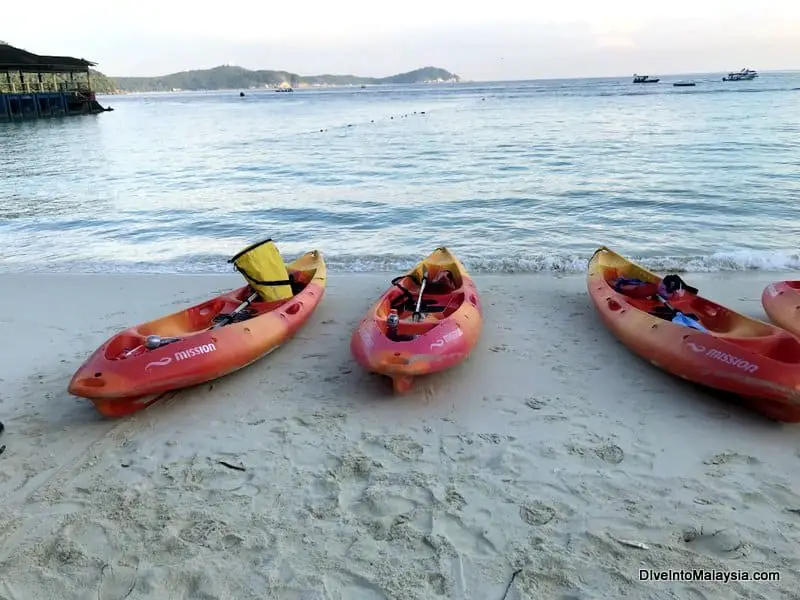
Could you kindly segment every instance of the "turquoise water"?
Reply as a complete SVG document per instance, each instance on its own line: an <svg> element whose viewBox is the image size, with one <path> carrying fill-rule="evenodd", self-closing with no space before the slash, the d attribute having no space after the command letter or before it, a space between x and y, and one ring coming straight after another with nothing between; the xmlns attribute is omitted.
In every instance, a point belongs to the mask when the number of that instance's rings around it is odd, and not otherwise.
<svg viewBox="0 0 800 600"><path fill-rule="evenodd" d="M446 244L474 271L582 270L595 247L604 244L662 270L800 269L800 73L764 74L753 82L722 83L718 74L695 77L696 88L673 88L669 77L658 84L632 85L629 78L296 91L293 95L265 91L194 93L135 95L99 98L116 111L89 117L0 125L0 270L101 271L105 270L205 272L230 270L224 260L252 241L272 236L288 259L310 248L322 249L331 270L402 270L437 246Z"/></svg>

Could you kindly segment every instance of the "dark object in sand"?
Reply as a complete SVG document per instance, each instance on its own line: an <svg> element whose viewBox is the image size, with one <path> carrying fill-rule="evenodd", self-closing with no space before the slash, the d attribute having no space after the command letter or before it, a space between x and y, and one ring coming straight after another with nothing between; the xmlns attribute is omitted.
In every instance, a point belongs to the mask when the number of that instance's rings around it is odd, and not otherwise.
<svg viewBox="0 0 800 600"><path fill-rule="evenodd" d="M225 461L219 459L218 463L228 468L239 471L246 471L246 468L242 466L235 465Z"/></svg>

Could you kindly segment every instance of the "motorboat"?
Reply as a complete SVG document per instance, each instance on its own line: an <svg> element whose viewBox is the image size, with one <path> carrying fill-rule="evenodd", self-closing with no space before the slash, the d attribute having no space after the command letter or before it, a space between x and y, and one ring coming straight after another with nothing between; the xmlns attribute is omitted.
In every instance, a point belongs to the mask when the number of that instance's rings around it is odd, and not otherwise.
<svg viewBox="0 0 800 600"><path fill-rule="evenodd" d="M647 75L641 75L635 74L633 79L633 83L657 83L661 80L658 78L653 78Z"/></svg>
<svg viewBox="0 0 800 600"><path fill-rule="evenodd" d="M726 76L721 79L724 81L749 81L754 79L758 77L757 71L744 68L738 72L731 72Z"/></svg>

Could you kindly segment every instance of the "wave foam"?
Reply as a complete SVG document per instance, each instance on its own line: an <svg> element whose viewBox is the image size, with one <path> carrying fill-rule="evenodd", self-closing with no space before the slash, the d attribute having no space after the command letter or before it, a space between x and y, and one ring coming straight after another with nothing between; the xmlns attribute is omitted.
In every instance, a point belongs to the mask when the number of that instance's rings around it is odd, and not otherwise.
<svg viewBox="0 0 800 600"><path fill-rule="evenodd" d="M800 253L788 251L769 251L737 250L717 253L706 256L632 256L631 259L656 272L699 272L784 271L800 270ZM112 272L135 273L223 273L232 272L227 256L203 255L174 261L116 262L93 261L89 262L50 262L46 263L0 262L0 271L11 272L105 273ZM457 254L469 271L475 273L542 273L547 272L567 274L584 272L591 253L584 255L574 255L554 253L536 253L494 256ZM330 272L404 272L419 261L419 256L386 254L388 255L324 255ZM286 255L287 262L295 257Z"/></svg>

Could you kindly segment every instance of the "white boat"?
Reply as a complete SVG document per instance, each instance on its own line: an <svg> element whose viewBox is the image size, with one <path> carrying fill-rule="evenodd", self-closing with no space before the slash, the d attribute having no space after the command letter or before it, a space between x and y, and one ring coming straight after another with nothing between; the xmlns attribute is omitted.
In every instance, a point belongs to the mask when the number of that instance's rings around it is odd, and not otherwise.
<svg viewBox="0 0 800 600"><path fill-rule="evenodd" d="M745 68L738 72L730 72L727 76L723 77L722 81L747 81L755 79L758 75L757 71Z"/></svg>

